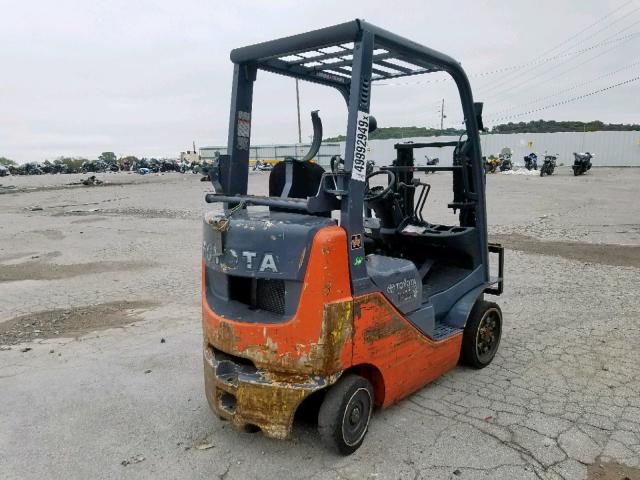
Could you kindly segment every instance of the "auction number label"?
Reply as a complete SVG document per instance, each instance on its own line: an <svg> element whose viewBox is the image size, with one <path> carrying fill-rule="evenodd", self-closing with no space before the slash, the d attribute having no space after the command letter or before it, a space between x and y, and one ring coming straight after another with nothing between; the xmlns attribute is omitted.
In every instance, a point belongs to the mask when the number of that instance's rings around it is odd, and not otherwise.
<svg viewBox="0 0 640 480"><path fill-rule="evenodd" d="M358 111L357 118L356 135L354 152L352 172L351 176L353 180L364 182L366 178L366 155L368 143L369 123L369 114L362 111Z"/></svg>

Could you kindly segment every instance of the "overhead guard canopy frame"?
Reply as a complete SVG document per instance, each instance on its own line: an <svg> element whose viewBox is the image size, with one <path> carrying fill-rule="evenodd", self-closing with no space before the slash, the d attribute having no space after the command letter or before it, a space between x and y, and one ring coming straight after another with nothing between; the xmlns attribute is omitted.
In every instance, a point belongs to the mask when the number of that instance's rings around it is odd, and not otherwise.
<svg viewBox="0 0 640 480"><path fill-rule="evenodd" d="M337 88L348 98L354 54L354 45L364 31L374 34L371 74L372 82L441 71L452 73L461 70L460 64L452 58L446 55L361 20L355 20L341 24L232 50L230 58L234 63L254 66L259 69Z"/></svg>

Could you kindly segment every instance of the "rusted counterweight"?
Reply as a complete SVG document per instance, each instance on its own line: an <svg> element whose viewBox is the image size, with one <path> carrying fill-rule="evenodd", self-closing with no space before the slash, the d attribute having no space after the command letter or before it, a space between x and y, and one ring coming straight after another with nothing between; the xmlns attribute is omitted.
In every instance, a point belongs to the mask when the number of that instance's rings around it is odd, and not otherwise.
<svg viewBox="0 0 640 480"><path fill-rule="evenodd" d="M288 433L297 407L304 398L316 390L332 384L351 363L353 319L346 250L346 234L340 227L324 227L316 233L311 249L298 309L293 317L285 323L257 325L225 319L211 310L206 301L204 272L203 277L203 327L205 339L204 356L206 391L210 405L215 412L239 426L250 424L259 426L267 435L283 439ZM225 376L223 365L242 363L243 359L249 361L250 369ZM216 357L215 350L231 356L221 362Z"/></svg>
<svg viewBox="0 0 640 480"><path fill-rule="evenodd" d="M294 416L298 406L308 395L334 381L335 378L307 377L305 383L296 383L296 380L303 381L302 377L283 374L277 375L262 371L251 374L234 374L221 367L221 362L216 359L212 347L205 347L204 357L205 389L208 402L213 411L221 417L231 421L236 427L257 426L269 437L284 439L289 435Z"/></svg>

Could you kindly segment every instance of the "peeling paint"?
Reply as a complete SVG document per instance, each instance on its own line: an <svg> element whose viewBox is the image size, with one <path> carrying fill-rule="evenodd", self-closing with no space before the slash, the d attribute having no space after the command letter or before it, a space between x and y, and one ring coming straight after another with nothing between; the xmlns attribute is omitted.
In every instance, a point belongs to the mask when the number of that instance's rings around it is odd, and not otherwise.
<svg viewBox="0 0 640 480"><path fill-rule="evenodd" d="M223 319L210 309L203 294L203 323L205 339L205 354L210 345L230 355L251 361L259 373L260 380L237 379L237 384L231 385L215 377L205 363L205 380L208 399L212 409L238 426L249 424L258 425L265 434L278 438L287 436L298 404L310 393L333 383L351 363L353 326L353 312L349 281L345 231L339 227L331 226L318 230L311 246L306 248L299 261L303 262L309 248L307 269L297 311L285 324L255 324ZM220 391L235 395L235 411L229 412L220 407ZM239 366L247 363L238 359Z"/></svg>

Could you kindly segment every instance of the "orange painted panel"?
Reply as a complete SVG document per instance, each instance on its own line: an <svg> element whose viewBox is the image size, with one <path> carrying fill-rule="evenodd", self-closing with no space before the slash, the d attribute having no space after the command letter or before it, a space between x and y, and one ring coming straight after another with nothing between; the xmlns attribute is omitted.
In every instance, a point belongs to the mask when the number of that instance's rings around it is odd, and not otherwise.
<svg viewBox="0 0 640 480"><path fill-rule="evenodd" d="M462 339L461 333L437 342L430 340L411 325L388 301L381 293L377 292L354 298L354 331L353 364L371 364L380 370L384 383L384 398L380 402L383 406L387 406L412 393L456 366L459 358Z"/></svg>
<svg viewBox="0 0 640 480"><path fill-rule="evenodd" d="M276 373L328 376L341 371L351 364L352 301L349 277L346 232L338 226L329 226L319 230L315 236L312 244L299 305L294 317L282 324L260 324L244 323L226 319L212 311L206 301L203 263L202 295L203 327L206 340L212 345L226 352L250 359L260 368Z"/></svg>

